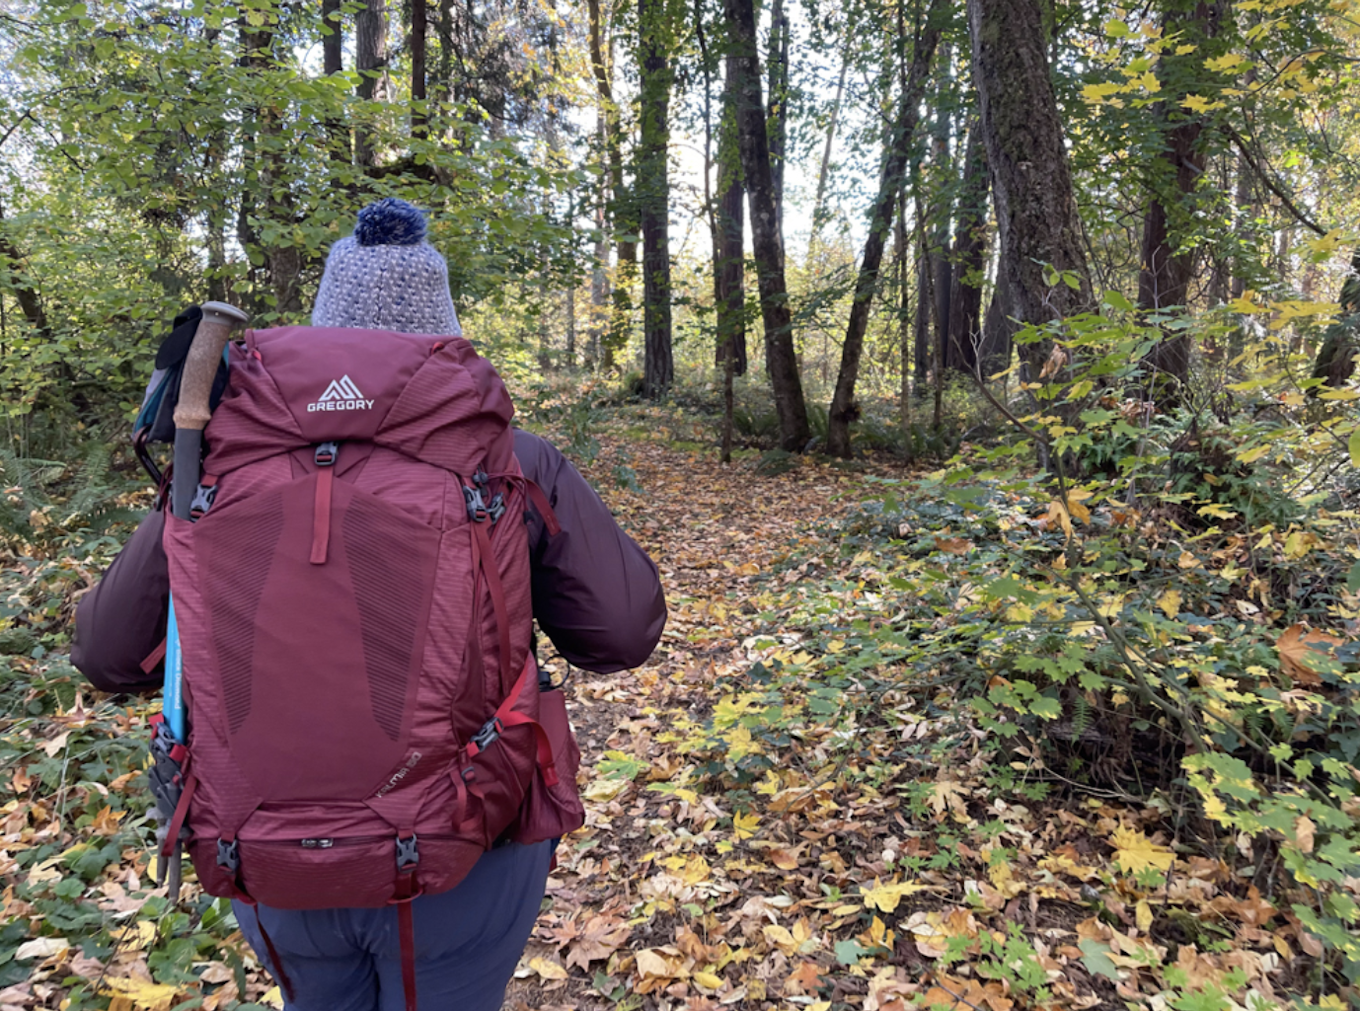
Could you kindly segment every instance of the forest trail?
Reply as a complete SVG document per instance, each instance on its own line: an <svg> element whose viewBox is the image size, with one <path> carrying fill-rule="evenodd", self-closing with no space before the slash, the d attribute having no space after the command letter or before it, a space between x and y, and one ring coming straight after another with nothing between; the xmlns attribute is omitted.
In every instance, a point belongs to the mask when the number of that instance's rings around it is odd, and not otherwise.
<svg viewBox="0 0 1360 1011"><path fill-rule="evenodd" d="M677 970L676 977L650 975L658 1000L674 1002L681 990L702 1002L701 977L724 959L715 943L727 931L695 922L694 909L720 906L727 916L744 908L758 922L773 923L784 892L759 876L750 858L771 848L784 857L800 842L785 824L759 828L748 846L730 847L735 838L731 798L668 786L685 782L685 761L665 738L679 716L701 721L725 695L739 691L753 657L742 644L758 630L751 602L776 565L800 548L816 546L815 525L844 511L843 496L861 477L811 460L775 477L758 474L750 462L724 467L713 452L688 452L663 445L609 440L593 465L583 467L628 531L648 552L661 570L669 612L664 638L646 666L612 676L573 669L570 674L571 714L581 748L588 825L564 846L548 887L551 900L507 995L506 1009L613 1008L620 1005L594 980L612 952L632 953L633 972ZM762 1007L761 985L711 991L723 1004ZM641 897L653 902L654 914L640 921L633 908ZM632 466L635 488L619 487L618 468ZM561 673L564 663L545 651L545 664ZM618 981L628 977L627 962L619 962ZM767 865L777 880L784 872Z"/></svg>

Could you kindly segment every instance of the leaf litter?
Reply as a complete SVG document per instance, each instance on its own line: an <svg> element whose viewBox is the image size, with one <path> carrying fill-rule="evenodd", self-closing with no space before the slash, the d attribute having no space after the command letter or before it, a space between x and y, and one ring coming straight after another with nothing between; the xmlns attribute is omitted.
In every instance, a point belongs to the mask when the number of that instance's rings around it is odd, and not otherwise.
<svg viewBox="0 0 1360 1011"><path fill-rule="evenodd" d="M672 613L663 641L646 667L605 677L567 669L560 657L546 661L567 683L582 751L587 826L562 843L538 925L507 993L506 1008L656 1009L791 1008L899 1011L913 1006L1002 1010L1116 1007L1264 1009L1286 1001L1323 946L1223 861L1183 844L1165 806L1088 789L1024 803L993 788L990 752L942 671L937 688L883 691L882 657L869 655L850 626L890 629L889 559L828 542L848 504L877 493L866 483L903 474L886 468L845 470L809 458L775 477L663 443L605 437L584 468L660 567ZM150 880L151 827L140 777L149 704L97 698L60 655L9 656L0 771L7 789L0 815L0 1011L47 1007L158 1011L190 1002L210 1010L280 1006L279 995L243 941L227 903L200 895L190 875L184 906L172 910ZM1305 684L1319 677L1337 638L1292 627L1278 645L1282 663ZM922 532L942 559L967 557L978 535L944 526ZM108 557L82 557L48 618L59 628L78 590ZM877 674L871 705L828 683L832 668L854 681L856 669ZM1072 500L1037 522L1068 530L1090 512ZM1309 852L1317 828L1303 815L1291 826L1294 845ZM8 598L33 607L33 578ZM1182 601L1165 593L1156 604L1171 617Z"/></svg>

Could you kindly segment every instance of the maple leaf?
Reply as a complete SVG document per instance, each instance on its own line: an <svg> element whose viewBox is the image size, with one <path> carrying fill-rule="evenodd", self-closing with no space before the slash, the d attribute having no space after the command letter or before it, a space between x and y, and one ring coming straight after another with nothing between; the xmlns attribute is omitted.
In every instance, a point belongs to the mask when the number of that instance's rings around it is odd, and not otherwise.
<svg viewBox="0 0 1360 1011"><path fill-rule="evenodd" d="M1116 849L1115 858L1124 874L1133 874L1150 867L1163 871L1169 871L1175 862L1175 854L1167 848L1153 843L1142 832L1121 827L1114 832L1111 840Z"/></svg>
<svg viewBox="0 0 1360 1011"><path fill-rule="evenodd" d="M575 965L586 971L590 962L607 958L626 942L632 930L631 926L616 917L592 916L581 928L579 934L571 944L565 961L568 967Z"/></svg>
<svg viewBox="0 0 1360 1011"><path fill-rule="evenodd" d="M885 886L875 877L873 886L867 889L860 887L865 909L877 909L887 913L894 912L903 897L922 891L928 890L928 886L913 882L891 882Z"/></svg>
<svg viewBox="0 0 1360 1011"><path fill-rule="evenodd" d="M1296 681L1310 687L1320 685L1322 681L1319 674L1335 662L1330 647L1344 645L1344 640L1310 629L1305 623L1295 623L1283 633L1275 644L1285 673Z"/></svg>
<svg viewBox="0 0 1360 1011"><path fill-rule="evenodd" d="M105 995L117 998L122 997L138 1011L168 1011L178 1000L181 991L175 986L160 984L134 977L119 977L109 976L104 979L100 992ZM264 1000L268 1002L268 994Z"/></svg>

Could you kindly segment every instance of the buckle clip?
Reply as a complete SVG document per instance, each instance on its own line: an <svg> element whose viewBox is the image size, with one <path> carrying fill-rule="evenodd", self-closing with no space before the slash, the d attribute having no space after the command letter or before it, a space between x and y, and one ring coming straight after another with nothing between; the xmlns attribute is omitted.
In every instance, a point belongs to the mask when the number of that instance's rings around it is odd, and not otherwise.
<svg viewBox="0 0 1360 1011"><path fill-rule="evenodd" d="M471 739L471 743L475 745L479 751L483 751L490 747L500 737L504 727L498 717L492 717Z"/></svg>
<svg viewBox="0 0 1360 1011"><path fill-rule="evenodd" d="M218 489L216 484L209 486L199 484L191 501L190 514L192 519L198 519L208 511L211 507Z"/></svg>
<svg viewBox="0 0 1360 1011"><path fill-rule="evenodd" d="M413 833L409 838L397 837L396 842L396 863L399 873L405 873L414 868L419 863L417 836Z"/></svg>
<svg viewBox="0 0 1360 1011"><path fill-rule="evenodd" d="M488 509L481 492L480 488L471 488L465 485L462 489L467 509L468 517L471 522L479 523L488 519Z"/></svg>
<svg viewBox="0 0 1360 1011"><path fill-rule="evenodd" d="M225 868L234 875L239 869L239 846L238 841L234 839L229 843L219 837L216 841L217 853L217 865Z"/></svg>
<svg viewBox="0 0 1360 1011"><path fill-rule="evenodd" d="M338 442L332 441L328 441L317 445L314 455L314 461L318 467L324 467L333 465L338 454Z"/></svg>

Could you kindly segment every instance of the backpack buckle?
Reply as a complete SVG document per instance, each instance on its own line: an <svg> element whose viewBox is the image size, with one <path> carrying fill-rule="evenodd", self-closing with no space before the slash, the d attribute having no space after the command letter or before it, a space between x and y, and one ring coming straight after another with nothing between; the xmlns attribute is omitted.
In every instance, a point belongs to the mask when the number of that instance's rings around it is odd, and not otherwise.
<svg viewBox="0 0 1360 1011"><path fill-rule="evenodd" d="M338 454L338 443L334 441L330 441L318 444L314 453L314 461L318 467L324 467L333 465Z"/></svg>
<svg viewBox="0 0 1360 1011"><path fill-rule="evenodd" d="M191 502L190 511L191 519L198 519L211 508L219 486L215 483L209 486L201 484L197 485L196 490Z"/></svg>
<svg viewBox="0 0 1360 1011"><path fill-rule="evenodd" d="M233 839L230 843L218 837L216 841L217 855L217 865L225 868L233 875L239 870L239 846L238 841Z"/></svg>
<svg viewBox="0 0 1360 1011"><path fill-rule="evenodd" d="M504 728L499 717L492 717L471 739L471 743L476 747L477 752L484 751L492 745L500 737Z"/></svg>
<svg viewBox="0 0 1360 1011"><path fill-rule="evenodd" d="M479 511L475 520L479 522L488 518L493 526L507 512L503 494L498 492L491 496L489 486L490 478L480 467L473 475L473 489L464 488L465 499L469 502L469 514L472 518L472 503L476 501ZM487 497L491 501L486 504Z"/></svg>
<svg viewBox="0 0 1360 1011"><path fill-rule="evenodd" d="M482 496L480 488L464 486L462 490L467 508L468 517L471 522L479 523L487 520L489 515L488 508Z"/></svg>
<svg viewBox="0 0 1360 1011"><path fill-rule="evenodd" d="M419 861L417 837L413 832L409 837L405 838L398 836L396 840L396 864L399 873L405 873L414 868Z"/></svg>

